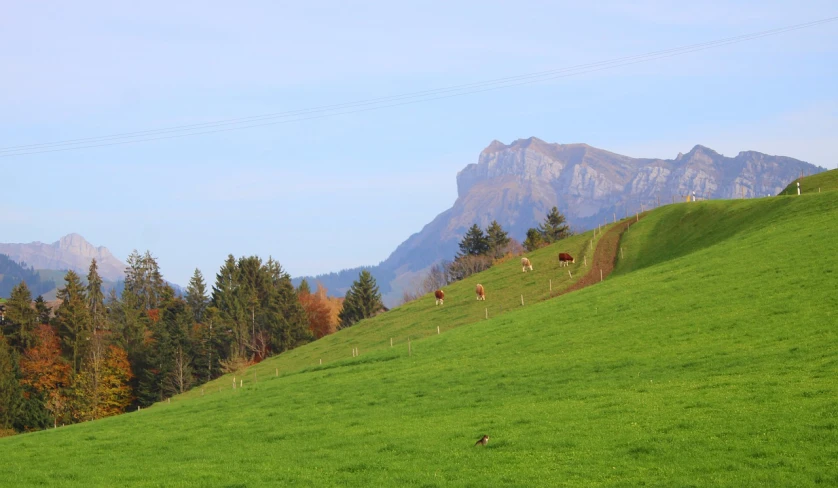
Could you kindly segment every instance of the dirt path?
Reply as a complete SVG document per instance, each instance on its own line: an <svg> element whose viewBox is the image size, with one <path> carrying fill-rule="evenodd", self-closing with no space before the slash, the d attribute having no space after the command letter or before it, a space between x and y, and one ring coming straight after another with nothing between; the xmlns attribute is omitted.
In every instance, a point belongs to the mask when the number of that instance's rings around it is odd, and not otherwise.
<svg viewBox="0 0 838 488"><path fill-rule="evenodd" d="M629 220L621 222L609 229L600 239L594 252L593 263L589 272L578 281L568 288L557 294L558 296L578 290L597 283L610 275L614 268L619 248L620 238L630 225L636 223L636 220ZM643 218L646 213L641 213L638 218ZM600 269L602 273L600 276Z"/></svg>

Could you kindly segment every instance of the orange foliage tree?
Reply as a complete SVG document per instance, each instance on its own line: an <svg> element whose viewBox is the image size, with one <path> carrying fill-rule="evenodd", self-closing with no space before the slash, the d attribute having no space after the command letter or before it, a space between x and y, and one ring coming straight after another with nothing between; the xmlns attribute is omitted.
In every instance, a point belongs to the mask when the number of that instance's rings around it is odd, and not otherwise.
<svg viewBox="0 0 838 488"><path fill-rule="evenodd" d="M24 387L42 395L44 399L44 405L53 417L55 423L65 420L64 416L67 408L67 398L64 391L70 380L70 365L62 359L59 339L52 326L42 324L34 329L34 345L25 350L20 360L20 367L22 376L21 383Z"/></svg>
<svg viewBox="0 0 838 488"><path fill-rule="evenodd" d="M307 314L309 323L309 329L316 339L318 339L335 332L337 323L335 319L336 315L332 313L332 307L326 294L326 289L322 284L318 283L316 293L300 292L298 296L300 302Z"/></svg>

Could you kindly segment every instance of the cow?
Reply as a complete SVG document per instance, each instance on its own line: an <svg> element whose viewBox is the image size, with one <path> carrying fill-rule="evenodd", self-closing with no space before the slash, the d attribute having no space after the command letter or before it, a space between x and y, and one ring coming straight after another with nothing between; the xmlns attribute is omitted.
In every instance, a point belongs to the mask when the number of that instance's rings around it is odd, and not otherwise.
<svg viewBox="0 0 838 488"><path fill-rule="evenodd" d="M523 257L521 261L523 272L526 272L527 270L532 271L533 269L532 265L529 259L525 257Z"/></svg>
<svg viewBox="0 0 838 488"><path fill-rule="evenodd" d="M476 290L477 300L484 300L485 302L485 293L484 288L482 284L477 284L476 286Z"/></svg>
<svg viewBox="0 0 838 488"><path fill-rule="evenodd" d="M568 253L560 253L558 257L559 258L560 266L569 266L570 263L575 263L575 259Z"/></svg>
<svg viewBox="0 0 838 488"><path fill-rule="evenodd" d="M444 292L440 289L434 292L434 293L436 300L436 305L442 305L443 303L444 296Z"/></svg>

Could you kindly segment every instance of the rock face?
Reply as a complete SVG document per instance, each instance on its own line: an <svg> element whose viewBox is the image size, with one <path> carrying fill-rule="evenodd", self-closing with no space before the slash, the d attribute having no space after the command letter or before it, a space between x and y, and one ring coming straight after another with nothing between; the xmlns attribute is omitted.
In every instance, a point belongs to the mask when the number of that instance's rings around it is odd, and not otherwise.
<svg viewBox="0 0 838 488"><path fill-rule="evenodd" d="M106 280L115 281L124 278L125 264L111 254L106 247L95 247L78 234L68 234L58 241L51 244L36 242L25 244L0 244L0 254L6 254L14 261L23 262L36 269L51 269L58 270L71 269L86 275L90 264L94 257L97 261L99 274Z"/></svg>
<svg viewBox="0 0 838 488"><path fill-rule="evenodd" d="M516 141L508 145L495 141L482 151L476 164L470 164L457 174L458 197L453 206L406 240L382 263L370 269L385 295L385 303L393 306L401 296L401 290L411 286L410 281L420 277L425 269L441 259L452 259L466 230L475 223L484 228L495 219L516 239L523 240L527 229L540 223L552 206L557 206L575 231L583 231L601 223L659 205L683 201L692 194L701 199L751 198L777 194L790 182L801 175L821 172L825 169L791 158L746 151L731 158L699 145L673 159L636 159L582 144L549 144L535 137ZM352 277L348 283L326 280L330 292L345 291L359 273L345 272L341 275Z"/></svg>

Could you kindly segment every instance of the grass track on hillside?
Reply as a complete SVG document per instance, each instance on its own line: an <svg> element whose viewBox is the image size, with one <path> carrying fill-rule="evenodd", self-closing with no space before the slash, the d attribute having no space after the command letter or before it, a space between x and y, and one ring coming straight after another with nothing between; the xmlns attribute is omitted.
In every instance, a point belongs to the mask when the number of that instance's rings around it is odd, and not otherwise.
<svg viewBox="0 0 838 488"><path fill-rule="evenodd" d="M212 395L176 401L119 417L0 440L0 480L15 486L262 486L266 485L333 486L834 486L838 484L838 296L838 244L833 227L838 215L838 193L813 196L673 205L653 211L623 236L624 257L609 280L585 289L415 341L412 357L403 343L315 367ZM482 433L492 436L487 448L472 446ZM385 337L396 322L379 328L377 337Z"/></svg>

